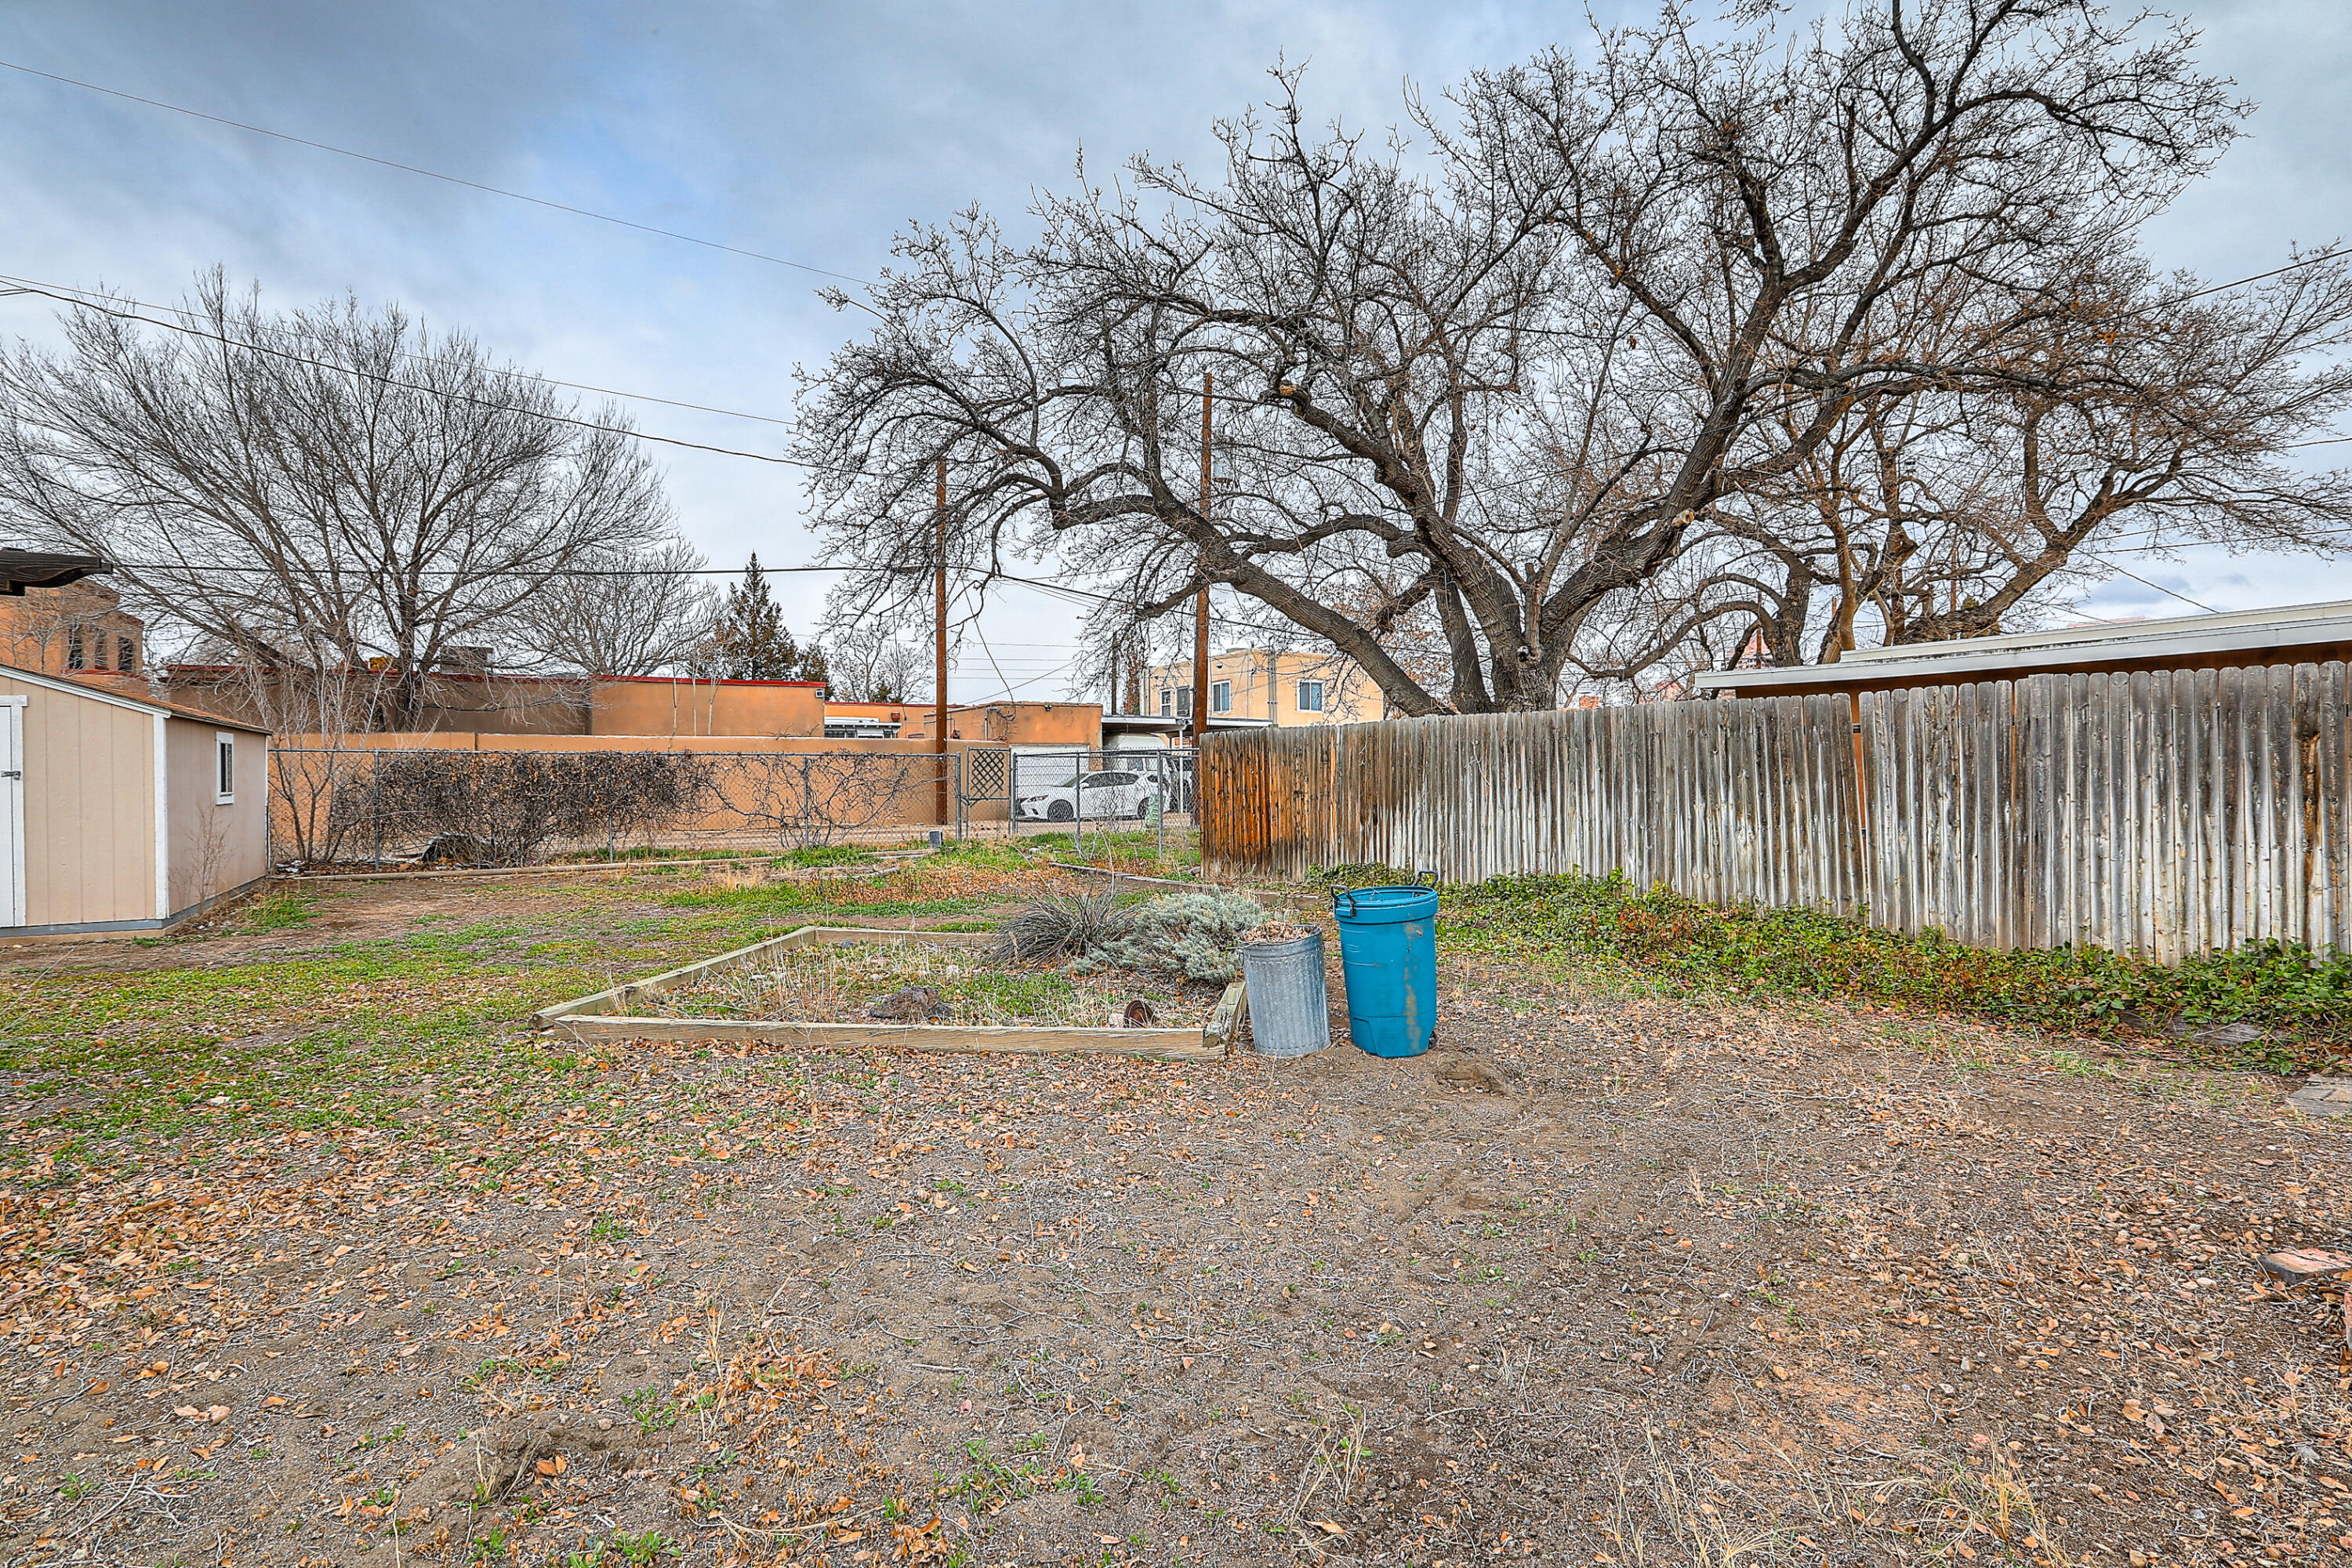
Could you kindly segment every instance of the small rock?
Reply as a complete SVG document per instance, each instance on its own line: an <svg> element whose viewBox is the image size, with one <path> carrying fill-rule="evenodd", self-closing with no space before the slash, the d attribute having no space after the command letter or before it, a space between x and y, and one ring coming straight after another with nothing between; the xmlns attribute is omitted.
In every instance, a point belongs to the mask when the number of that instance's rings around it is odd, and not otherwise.
<svg viewBox="0 0 2352 1568"><path fill-rule="evenodd" d="M868 1010L868 1016L876 1018L911 1023L926 1022L948 1016L950 1010L936 988L923 985L908 985L874 1002Z"/></svg>
<svg viewBox="0 0 2352 1568"><path fill-rule="evenodd" d="M1152 1026L1156 1022L1156 1013L1148 1000L1139 997L1129 1000L1126 1005L1123 1015L1124 1026L1134 1028Z"/></svg>
<svg viewBox="0 0 2352 1568"><path fill-rule="evenodd" d="M610 1430L614 1424L613 1419L608 1416L599 1418L596 1425L600 1430Z"/></svg>
<svg viewBox="0 0 2352 1568"><path fill-rule="evenodd" d="M2307 1247L2284 1250L2266 1255L2262 1260L2262 1266L2268 1272L2286 1281L2290 1287L2352 1270L2352 1255L2327 1249Z"/></svg>

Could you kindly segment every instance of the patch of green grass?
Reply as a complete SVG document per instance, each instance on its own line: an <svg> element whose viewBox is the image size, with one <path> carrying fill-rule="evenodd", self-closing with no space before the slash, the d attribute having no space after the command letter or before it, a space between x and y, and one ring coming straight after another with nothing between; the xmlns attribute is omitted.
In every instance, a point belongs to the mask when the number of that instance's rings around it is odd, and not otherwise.
<svg viewBox="0 0 2352 1568"><path fill-rule="evenodd" d="M299 947L277 943L255 960L111 972L21 969L0 979L0 1066L26 1097L59 1100L0 1138L0 1178L54 1187L139 1154L140 1141L402 1125L416 1106L392 1086L436 1074L445 1092L463 1085L484 1092L443 1110L464 1122L552 1095L562 1100L594 1064L529 1037L522 1024L530 1009L818 920L886 913L976 912L979 900L925 899L919 882L898 902L838 908L787 902L805 894L778 883L779 898L719 896L715 907L642 912L665 892L708 903L714 891L689 872L650 869L546 887L483 885L541 908L489 921L469 918L464 900L390 936ZM286 887L248 906L237 917L291 931L329 901L356 897L344 889ZM856 848L814 852L829 862L871 854Z"/></svg>
<svg viewBox="0 0 2352 1568"><path fill-rule="evenodd" d="M267 890L249 901L239 913L239 924L250 931L273 931L297 928L310 921L323 895L315 889L288 888Z"/></svg>
<svg viewBox="0 0 2352 1568"><path fill-rule="evenodd" d="M2352 1051L2352 954L2273 941L2168 964L2091 946L2002 952L1965 945L1933 931L1916 936L1873 928L1860 920L1808 910L1708 905L1658 887L1643 892L1615 875L1497 878L1475 887L1446 889L1441 907L1440 940L1453 947L1520 957L1571 958L1597 966L1603 974L1678 992L1741 992L1821 997L1919 1011L1968 1014L2005 1023L2103 1036L2243 1022L2273 1036L2244 1046L2204 1047L2207 1058L2230 1066L2275 1071L2308 1069ZM1337 887L1396 874L1373 868L1341 868L1322 879Z"/></svg>
<svg viewBox="0 0 2352 1568"><path fill-rule="evenodd" d="M649 1436L676 1426L681 1414L677 1407L663 1398L657 1386L650 1385L624 1395L622 1404L638 1422L642 1433Z"/></svg>
<svg viewBox="0 0 2352 1568"><path fill-rule="evenodd" d="M656 1531L649 1530L634 1536L625 1533L615 1533L611 1546L621 1552L624 1563L635 1568L654 1563L659 1556L675 1551L673 1544Z"/></svg>
<svg viewBox="0 0 2352 1568"><path fill-rule="evenodd" d="M1086 864L1180 878L1198 868L1200 858L1197 836L1188 829L1169 828L1164 837L1149 827L1093 826L1091 819L1082 836L1061 831L1024 836L1016 843L1031 855L1064 861L1080 859Z"/></svg>
<svg viewBox="0 0 2352 1568"><path fill-rule="evenodd" d="M823 891L805 883L778 882L740 887L697 886L665 895L660 901L672 908L723 910L734 918L797 924L849 918L969 914L985 907L978 899L932 899L905 898L837 902L824 898Z"/></svg>

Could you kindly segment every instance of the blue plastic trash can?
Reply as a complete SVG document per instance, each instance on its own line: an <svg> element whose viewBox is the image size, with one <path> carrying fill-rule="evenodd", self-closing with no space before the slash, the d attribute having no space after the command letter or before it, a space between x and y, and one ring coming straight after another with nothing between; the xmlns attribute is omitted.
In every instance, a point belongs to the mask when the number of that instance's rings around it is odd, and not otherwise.
<svg viewBox="0 0 2352 1568"><path fill-rule="evenodd" d="M1407 886L1364 889L1334 894L1334 915L1338 927L1349 1026L1354 1043L1368 1053L1388 1058L1423 1054L1431 1043L1436 1011L1434 928L1439 899L1434 889Z"/></svg>

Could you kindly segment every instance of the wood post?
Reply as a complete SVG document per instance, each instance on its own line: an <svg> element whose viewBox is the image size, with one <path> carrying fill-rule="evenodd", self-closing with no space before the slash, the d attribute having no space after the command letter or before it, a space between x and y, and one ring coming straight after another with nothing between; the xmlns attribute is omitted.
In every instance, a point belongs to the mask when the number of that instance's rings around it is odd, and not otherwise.
<svg viewBox="0 0 2352 1568"><path fill-rule="evenodd" d="M1196 601L1196 622L1194 631L1192 740L1196 750L1207 733L1209 715L1209 632L1210 595L1205 575ZM1212 415L1213 373L1203 372L1200 482L1201 512L1205 526L1210 521L1212 501Z"/></svg>
<svg viewBox="0 0 2352 1568"><path fill-rule="evenodd" d="M943 455L936 462L935 528L935 699L933 752L937 759L934 797L936 819L943 829L950 824L950 784L947 763L949 716L949 668L947 618L947 466Z"/></svg>

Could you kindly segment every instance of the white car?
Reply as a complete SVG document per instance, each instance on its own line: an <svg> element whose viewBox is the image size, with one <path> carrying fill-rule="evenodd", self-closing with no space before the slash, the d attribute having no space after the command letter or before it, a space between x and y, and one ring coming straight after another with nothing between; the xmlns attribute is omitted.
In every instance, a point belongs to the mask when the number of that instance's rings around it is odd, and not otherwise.
<svg viewBox="0 0 2352 1568"><path fill-rule="evenodd" d="M1083 816L1087 820L1145 817L1150 803L1159 795L1160 786L1150 774L1124 770L1110 769L1090 772L1052 789L1023 795L1015 802L1017 816L1027 820L1073 821L1080 816L1078 802L1083 799Z"/></svg>

